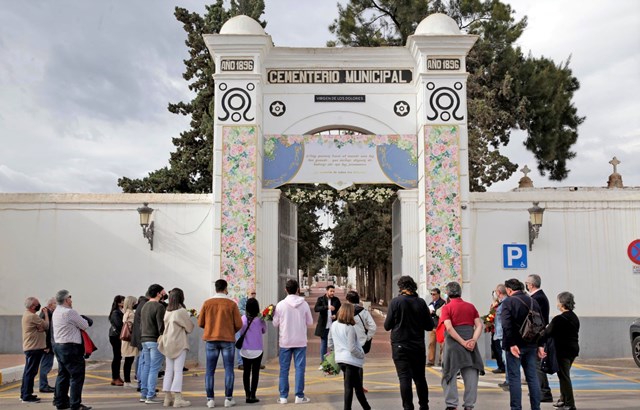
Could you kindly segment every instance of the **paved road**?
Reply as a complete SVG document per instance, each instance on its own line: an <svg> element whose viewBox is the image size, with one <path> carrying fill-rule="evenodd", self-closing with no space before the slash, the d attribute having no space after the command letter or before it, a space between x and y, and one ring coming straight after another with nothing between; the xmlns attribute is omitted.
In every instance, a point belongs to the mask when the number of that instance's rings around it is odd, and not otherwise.
<svg viewBox="0 0 640 410"><path fill-rule="evenodd" d="M604 363L598 362L584 362L577 364L573 375L578 409L640 409L640 371L631 360L614 360ZM110 368L108 363L94 363L89 365L83 398L85 403L99 409L161 408L161 405L145 405L137 401L138 395L135 391L109 385ZM400 409L399 391L394 367L390 359L373 358L365 365L365 385L369 390L367 396L374 409ZM306 374L306 394L313 402L304 406L316 409L342 409L342 377L325 377L313 366L309 365ZM235 372L235 395L239 408L274 409L283 407L275 403L278 396L278 373L277 360L271 360L261 373L258 395L262 402L248 405L239 399L244 397L240 370ZM478 409L508 409L509 394L496 386L503 379L489 372L480 378ZM44 403L29 405L19 403L19 382L0 387L0 409L50 408L51 394L40 394ZM186 373L183 392L193 403L193 408L205 408L203 369L193 369ZM427 377L430 388L430 404L432 409L444 409L442 390L439 385L439 373L437 368L427 368ZM220 370L215 381L218 407L223 407L222 393L224 388ZM559 395L556 377L551 377L550 381L555 395ZM543 404L543 410L552 410L551 404ZM355 402L354 409L361 408ZM492 367L489 361L487 369Z"/></svg>

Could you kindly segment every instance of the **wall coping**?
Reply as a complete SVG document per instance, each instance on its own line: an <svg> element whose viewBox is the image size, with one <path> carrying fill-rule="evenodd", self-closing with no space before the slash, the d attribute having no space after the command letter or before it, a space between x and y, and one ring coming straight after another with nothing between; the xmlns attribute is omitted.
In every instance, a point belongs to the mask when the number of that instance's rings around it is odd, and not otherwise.
<svg viewBox="0 0 640 410"><path fill-rule="evenodd" d="M168 194L146 193L127 194L123 193L107 194L77 193L0 193L0 204L40 204L45 203L68 204L141 204L145 202L152 204L183 204L187 203L200 204L213 204L213 198L212 194Z"/></svg>

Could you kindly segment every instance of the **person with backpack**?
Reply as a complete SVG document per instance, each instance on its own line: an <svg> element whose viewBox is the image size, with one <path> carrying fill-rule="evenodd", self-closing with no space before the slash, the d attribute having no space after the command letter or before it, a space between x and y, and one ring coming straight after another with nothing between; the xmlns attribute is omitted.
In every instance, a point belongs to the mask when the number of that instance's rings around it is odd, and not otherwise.
<svg viewBox="0 0 640 410"><path fill-rule="evenodd" d="M369 312L360 305L360 299L359 294L355 291L349 291L346 295L346 300L354 305L355 313L354 320L355 318L355 329L359 345L362 347L365 354L369 352L371 348L372 339L377 330L377 326L373 318ZM361 379L363 379L363 368L360 366ZM366 394L368 390L363 388Z"/></svg>
<svg viewBox="0 0 640 410"><path fill-rule="evenodd" d="M533 336L529 333L536 333L538 325L544 330L540 308L536 301L524 293L524 284L517 279L513 278L504 282L508 298L503 301L501 320L503 331L503 348L506 352L507 368L507 379L509 384L510 400L510 409L515 410L522 410L522 389L520 381L520 366L523 369L529 390L529 399L532 410L540 410L540 387L537 372L537 360L545 355L541 338Z"/></svg>

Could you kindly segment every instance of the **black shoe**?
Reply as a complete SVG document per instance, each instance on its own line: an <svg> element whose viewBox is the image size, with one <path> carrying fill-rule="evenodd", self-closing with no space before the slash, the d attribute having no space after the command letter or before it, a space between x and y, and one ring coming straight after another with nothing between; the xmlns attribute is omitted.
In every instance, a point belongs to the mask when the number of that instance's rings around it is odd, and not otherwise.
<svg viewBox="0 0 640 410"><path fill-rule="evenodd" d="M73 410L89 410L93 408L91 406L87 406L82 404L79 404L81 405Z"/></svg>
<svg viewBox="0 0 640 410"><path fill-rule="evenodd" d="M553 403L553 399L552 396L549 396L541 398L540 402L543 403Z"/></svg>
<svg viewBox="0 0 640 410"><path fill-rule="evenodd" d="M183 372L187 372L190 370L188 368L184 367L183 368Z"/></svg>
<svg viewBox="0 0 640 410"><path fill-rule="evenodd" d="M500 368L499 368L492 370L492 373L497 374L504 374L505 372L505 370Z"/></svg>
<svg viewBox="0 0 640 410"><path fill-rule="evenodd" d="M509 390L509 383L507 382L502 382L504 383L499 383L498 386L504 390L507 391Z"/></svg>
<svg viewBox="0 0 640 410"><path fill-rule="evenodd" d="M260 400L254 397L251 397L246 399L246 403L258 403Z"/></svg>
<svg viewBox="0 0 640 410"><path fill-rule="evenodd" d="M38 403L42 400L33 394L22 399L21 400L22 403Z"/></svg>
<svg viewBox="0 0 640 410"><path fill-rule="evenodd" d="M159 371L158 375L158 379L163 379L163 378L165 374L165 372L163 371Z"/></svg>
<svg viewBox="0 0 640 410"><path fill-rule="evenodd" d="M55 391L55 389L53 387L49 386L45 386L45 387L38 390L42 393L54 393Z"/></svg>
<svg viewBox="0 0 640 410"><path fill-rule="evenodd" d="M244 366L243 365L239 365L238 368L238 370L244 370Z"/></svg>
<svg viewBox="0 0 640 410"><path fill-rule="evenodd" d="M260 369L264 369L267 367L263 364L261 364L260 367Z"/></svg>

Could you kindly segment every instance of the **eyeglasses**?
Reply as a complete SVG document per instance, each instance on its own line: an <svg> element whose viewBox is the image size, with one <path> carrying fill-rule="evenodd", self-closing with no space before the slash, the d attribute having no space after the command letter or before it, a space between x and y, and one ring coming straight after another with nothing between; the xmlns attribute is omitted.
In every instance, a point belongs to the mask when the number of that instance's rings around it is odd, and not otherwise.
<svg viewBox="0 0 640 410"><path fill-rule="evenodd" d="M437 296L437 293L431 293L432 296Z"/></svg>

